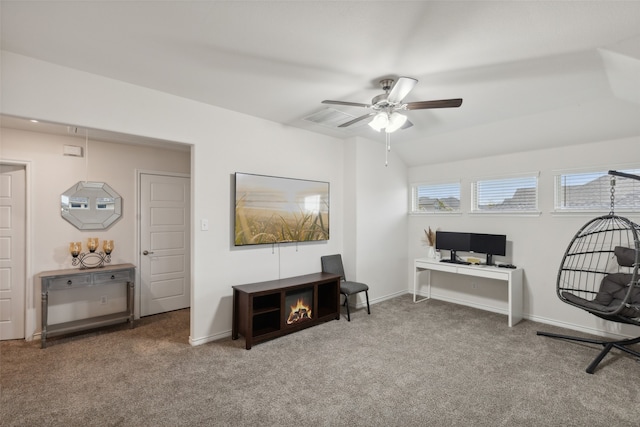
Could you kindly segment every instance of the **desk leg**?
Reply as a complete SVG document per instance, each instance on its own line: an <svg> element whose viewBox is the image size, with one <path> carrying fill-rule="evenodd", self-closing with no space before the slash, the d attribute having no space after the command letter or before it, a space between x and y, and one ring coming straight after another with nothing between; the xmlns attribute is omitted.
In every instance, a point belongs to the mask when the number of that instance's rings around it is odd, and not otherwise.
<svg viewBox="0 0 640 427"><path fill-rule="evenodd" d="M419 302L424 301L430 298L431 274L430 270L423 270L415 266L414 271L414 279L413 298L413 302L415 303ZM429 276L427 287L427 297L417 300L417 291L418 277L418 273L421 271L427 271Z"/></svg>
<svg viewBox="0 0 640 427"><path fill-rule="evenodd" d="M523 283L522 270L518 270L511 273L509 277L509 300L508 304L509 316L508 320L510 328L523 319Z"/></svg>
<svg viewBox="0 0 640 427"><path fill-rule="evenodd" d="M134 301L135 295L135 283L132 281L127 282L127 289L128 295L127 302L129 314L129 318L130 328L133 329L134 327L134 309L135 305Z"/></svg>
<svg viewBox="0 0 640 427"><path fill-rule="evenodd" d="M41 318L42 316L41 323L41 348L46 348L47 327L48 319L48 291L43 291L41 295Z"/></svg>

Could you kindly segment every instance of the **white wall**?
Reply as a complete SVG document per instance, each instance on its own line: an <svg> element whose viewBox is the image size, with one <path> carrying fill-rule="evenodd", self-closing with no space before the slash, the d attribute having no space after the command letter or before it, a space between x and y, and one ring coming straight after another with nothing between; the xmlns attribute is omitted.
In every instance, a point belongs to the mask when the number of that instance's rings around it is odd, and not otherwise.
<svg viewBox="0 0 640 427"><path fill-rule="evenodd" d="M209 142L195 145L193 174L195 178L194 217L196 225L202 217L210 220L210 232L195 231L193 300L192 321L192 342L196 343L228 335L231 328L232 310L232 285L269 280L320 271L320 256L343 251L343 153L341 141L285 127L259 119L229 113L234 124L222 132L212 132ZM330 240L326 242L257 246L234 248L232 240L233 217L231 193L233 172L242 172L307 179L330 182Z"/></svg>
<svg viewBox="0 0 640 427"><path fill-rule="evenodd" d="M409 217L409 247L410 258L426 256L426 247L420 243L426 227L446 231L464 231L486 233L506 234L511 250L507 257L496 257L500 261L509 261L524 269L525 286L524 297L524 309L526 317L537 321L565 326L589 332L601 332L631 336L638 336L639 327L621 325L601 320L583 311L563 303L556 296L555 284L557 271L565 251L572 238L579 228L596 215L589 214L577 215L553 214L554 193L553 180L557 170L592 168L596 170L620 169L632 166L637 168L640 163L640 137L477 159L450 163L409 168L409 182L443 182L461 181L462 214L449 216L443 215L417 215ZM470 183L477 178L506 176L525 172L539 173L539 207L542 213L538 216L517 216L470 214ZM498 310L506 308L504 287L491 281L459 280L449 275L446 280L452 287L434 289L435 293L448 298L461 299L470 304L483 304ZM628 217L636 223L640 220L640 216L636 214ZM409 287L413 287L413 277L409 276ZM470 287L472 281L476 281L477 289Z"/></svg>
<svg viewBox="0 0 640 427"><path fill-rule="evenodd" d="M189 100L6 52L2 52L2 112L6 114L191 144L192 208L192 279L191 342L195 344L230 335L233 285L320 271L320 255L342 252L346 236L353 237L344 227L345 171L352 169L345 162L344 141L292 128ZM241 248L233 248L231 235L232 217L231 183L235 171L327 181L331 183L330 241L321 243ZM375 245L383 252L406 254L406 241L398 246ZM201 231L196 227L204 217L210 221L210 231ZM372 277L378 271L390 274L388 265L376 265ZM357 262L345 253L345 264Z"/></svg>
<svg viewBox="0 0 640 427"><path fill-rule="evenodd" d="M406 292L405 284L407 279L406 266L408 262L406 246L407 236L407 167L393 150L389 153L389 164L385 167L385 135L381 133L378 140L370 140L357 137L350 141L349 160L347 164L350 176L350 190L345 201L353 205L346 225L353 235L354 246L352 249L354 264L345 266L348 279L367 283L370 288L370 300L376 301L398 295ZM363 296L359 294L359 306L363 305Z"/></svg>
<svg viewBox="0 0 640 427"><path fill-rule="evenodd" d="M31 173L30 198L32 219L29 227L32 240L29 254L31 269L27 295L28 336L40 328L40 300L39 283L33 283L33 275L43 271L72 268L68 247L70 241L81 241L85 246L88 237L114 240L115 249L112 255L112 264L135 262L136 256L136 169L188 174L190 169L190 156L189 152L130 145L118 144L70 136L1 128L0 160L29 163ZM123 198L123 216L106 230L94 231L80 231L60 216L60 195L79 181L83 180L106 182ZM119 287L115 289L99 289L100 294L109 297L107 306L99 305L99 295L95 292L89 292L86 305L65 305L55 300L59 295L51 294L52 302L50 316L51 323L75 320L83 316L82 311L86 310L97 315L125 310L126 304L124 289ZM83 146L84 157L63 156L63 145ZM88 156L84 150L86 143L89 147Z"/></svg>

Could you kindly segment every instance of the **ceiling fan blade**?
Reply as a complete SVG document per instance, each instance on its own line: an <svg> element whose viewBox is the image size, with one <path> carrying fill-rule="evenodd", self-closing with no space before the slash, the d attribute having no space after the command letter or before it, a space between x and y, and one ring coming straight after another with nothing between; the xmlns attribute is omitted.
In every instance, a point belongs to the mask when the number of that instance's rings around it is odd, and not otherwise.
<svg viewBox="0 0 640 427"><path fill-rule="evenodd" d="M328 100L324 100L320 103L328 104L359 107L368 108L370 107L370 105L366 104L352 102L338 101Z"/></svg>
<svg viewBox="0 0 640 427"><path fill-rule="evenodd" d="M463 101L460 97L456 99L437 100L429 101L422 101L407 103L405 108L408 110L429 109L442 108L451 108L460 107Z"/></svg>
<svg viewBox="0 0 640 427"><path fill-rule="evenodd" d="M402 130L407 129L413 126L413 124L410 120L406 120L405 124L400 128Z"/></svg>
<svg viewBox="0 0 640 427"><path fill-rule="evenodd" d="M391 103L400 103L408 94L418 82L418 80L412 78L404 77L399 77L391 89L386 100Z"/></svg>
<svg viewBox="0 0 640 427"><path fill-rule="evenodd" d="M367 118L377 113L373 112L372 113L366 114L362 116L356 118L340 125L338 127L342 128L343 127L347 127L358 122Z"/></svg>

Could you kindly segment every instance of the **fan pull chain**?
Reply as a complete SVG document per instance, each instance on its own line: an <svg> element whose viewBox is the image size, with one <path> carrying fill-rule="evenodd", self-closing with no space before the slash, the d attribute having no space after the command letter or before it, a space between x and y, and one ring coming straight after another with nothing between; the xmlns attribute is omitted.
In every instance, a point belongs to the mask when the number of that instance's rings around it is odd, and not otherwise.
<svg viewBox="0 0 640 427"><path fill-rule="evenodd" d="M610 179L610 187L611 185L610 192L610 207L611 209L609 214L612 215L614 214L615 194L615 190L616 180L614 175Z"/></svg>
<svg viewBox="0 0 640 427"><path fill-rule="evenodd" d="M388 165L388 153L389 153L391 149L390 140L390 133L386 133L385 131L385 137L386 135L385 141L386 139L385 156L385 167L389 166Z"/></svg>

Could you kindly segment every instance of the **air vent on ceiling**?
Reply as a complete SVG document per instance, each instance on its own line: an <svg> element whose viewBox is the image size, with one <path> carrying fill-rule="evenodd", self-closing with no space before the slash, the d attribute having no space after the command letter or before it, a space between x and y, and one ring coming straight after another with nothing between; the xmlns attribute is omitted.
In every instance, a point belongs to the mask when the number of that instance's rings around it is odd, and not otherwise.
<svg viewBox="0 0 640 427"><path fill-rule="evenodd" d="M366 119L348 128L338 128L338 126L355 118L354 116L332 108L326 108L304 118L307 121L334 129L349 131L359 127L358 125L363 125L367 124Z"/></svg>

